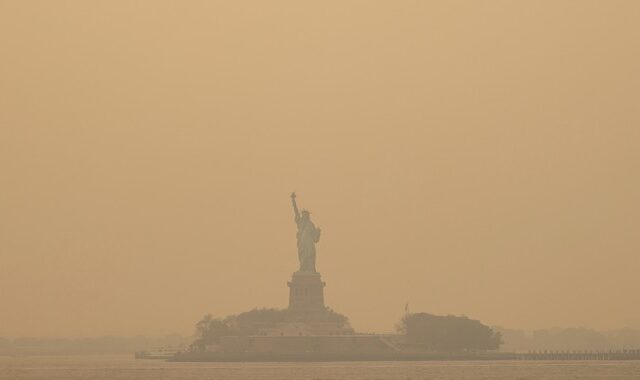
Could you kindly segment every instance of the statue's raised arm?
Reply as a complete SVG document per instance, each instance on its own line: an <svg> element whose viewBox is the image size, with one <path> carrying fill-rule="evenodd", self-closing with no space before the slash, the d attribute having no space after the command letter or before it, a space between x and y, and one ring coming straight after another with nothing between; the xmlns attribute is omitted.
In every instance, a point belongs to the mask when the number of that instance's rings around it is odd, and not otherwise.
<svg viewBox="0 0 640 380"><path fill-rule="evenodd" d="M296 201L296 196L295 192L292 192L291 194L291 198L295 216L295 220L298 221L300 218L300 214Z"/></svg>

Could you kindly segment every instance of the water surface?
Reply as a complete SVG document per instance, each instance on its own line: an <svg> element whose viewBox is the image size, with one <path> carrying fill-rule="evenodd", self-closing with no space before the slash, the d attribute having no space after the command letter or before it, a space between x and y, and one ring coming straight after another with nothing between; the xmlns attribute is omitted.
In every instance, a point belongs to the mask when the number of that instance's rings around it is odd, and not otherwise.
<svg viewBox="0 0 640 380"><path fill-rule="evenodd" d="M71 380L142 379L146 380L179 379L203 379L228 380L251 379L351 379L356 380L373 379L425 379L434 380L499 379L536 380L593 379L640 380L640 361L547 361L499 361L357 362L295 363L179 363L149 360L136 360L131 356L70 356L0 357L0 379L14 380L57 379Z"/></svg>

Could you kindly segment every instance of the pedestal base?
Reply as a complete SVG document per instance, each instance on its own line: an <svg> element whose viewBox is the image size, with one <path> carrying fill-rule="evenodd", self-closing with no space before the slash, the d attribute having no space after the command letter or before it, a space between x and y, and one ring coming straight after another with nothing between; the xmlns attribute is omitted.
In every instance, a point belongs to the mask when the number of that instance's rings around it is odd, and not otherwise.
<svg viewBox="0 0 640 380"><path fill-rule="evenodd" d="M320 273L314 272L294 272L292 279L288 284L290 289L289 306L290 311L295 312L299 312L306 314L313 312L322 312L325 310L323 289L325 284L321 279Z"/></svg>

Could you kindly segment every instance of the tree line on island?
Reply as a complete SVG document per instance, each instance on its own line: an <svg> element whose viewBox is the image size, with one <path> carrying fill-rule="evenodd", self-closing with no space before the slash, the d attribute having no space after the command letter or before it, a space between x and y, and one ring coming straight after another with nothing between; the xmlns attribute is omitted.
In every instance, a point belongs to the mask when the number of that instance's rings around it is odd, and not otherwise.
<svg viewBox="0 0 640 380"><path fill-rule="evenodd" d="M255 309L235 315L231 315L224 318L215 318L210 314L205 315L202 320L196 323L195 339L190 348L197 350L204 350L207 345L218 344L221 337L228 336L246 336L257 335L260 330L267 328L273 328L280 324L291 321L291 315L288 309L265 308L261 309ZM339 327L349 327L349 321L347 317L327 307L324 314L325 321L334 323Z"/></svg>
<svg viewBox="0 0 640 380"><path fill-rule="evenodd" d="M197 336L195 342L193 336L188 337L175 334L159 337L146 337L142 336L126 337L110 336L78 338L40 338L32 337L0 338L0 355L66 355L89 354L110 354L129 353L141 350L152 350L160 347L185 348L191 346L192 350L206 347L207 344L214 344L221 336L229 334L241 334L250 335L255 334L256 327L247 326L247 321L252 319L263 320L270 314L272 322L281 320L282 310L263 309L263 311L252 311L240 318L243 322L236 324L245 327L231 328L235 322L220 324L221 319L215 319L210 315L199 322L197 326ZM627 328L601 331L585 328L553 328L534 330L523 330L499 328L493 327L492 331L500 332L504 343L500 345L500 350L507 352L526 352L530 350L605 350L629 348L640 348L640 329ZM446 350L456 339L445 336L452 334L450 329L445 333L438 330L429 330L436 324L432 323L416 328L423 333L407 331L400 321L398 325L399 333L396 339L404 342L403 347L419 346L430 347L427 338L435 334L441 334L436 338L430 337L431 342L441 341L446 343L436 345L435 349ZM429 318L413 317L404 322L409 322ZM472 321L467 324L475 324L477 329L487 332L486 327L480 328ZM471 343L461 347L475 347ZM480 339L485 342L489 339Z"/></svg>
<svg viewBox="0 0 640 380"><path fill-rule="evenodd" d="M405 315L398 325L398 330L403 337L405 345L432 351L444 351L448 352L498 350L502 342L501 333L496 331L476 320L470 319L465 316L455 316L451 315L441 316L425 313L414 313Z"/></svg>
<svg viewBox="0 0 640 380"><path fill-rule="evenodd" d="M465 316L441 316L425 313L412 313L404 316L397 325L398 334L397 338L400 345L407 349L413 349L448 352L498 350L502 341L501 333L496 331L476 320L471 319ZM266 308L253 310L224 318L215 318L210 314L206 315L196 325L195 341L191 344L191 350L205 350L208 345L219 344L222 337L227 336L246 336L257 335L261 329L274 327L289 320L289 311L285 309ZM336 323L342 327L349 327L349 321L347 317L327 308L330 321Z"/></svg>

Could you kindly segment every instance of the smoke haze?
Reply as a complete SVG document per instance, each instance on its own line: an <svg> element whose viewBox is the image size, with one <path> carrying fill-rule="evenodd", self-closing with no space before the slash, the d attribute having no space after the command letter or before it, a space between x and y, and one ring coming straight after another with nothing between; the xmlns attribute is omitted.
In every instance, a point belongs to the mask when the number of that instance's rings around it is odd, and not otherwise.
<svg viewBox="0 0 640 380"><path fill-rule="evenodd" d="M308 208L324 236L318 244L317 267L326 282L326 304L349 317L358 331L391 331L409 302L410 310L444 314L465 314L491 325L524 328L583 326L600 329L640 326L638 269L640 206L640 107L640 1L487 1L173 2L2 1L0 13L0 337L188 333L206 311L220 317L258 307L286 307L288 291L286 281L297 268L295 225L288 195L296 190L301 208Z"/></svg>

